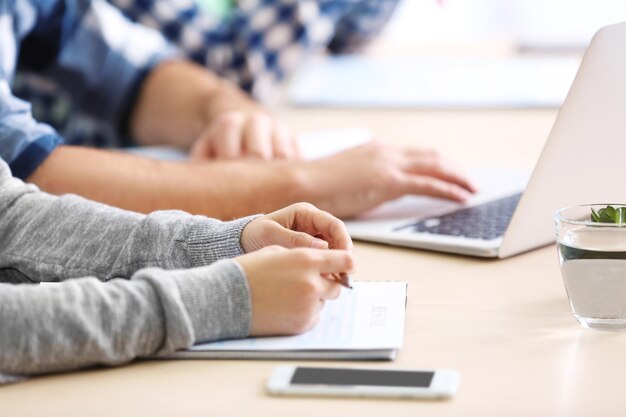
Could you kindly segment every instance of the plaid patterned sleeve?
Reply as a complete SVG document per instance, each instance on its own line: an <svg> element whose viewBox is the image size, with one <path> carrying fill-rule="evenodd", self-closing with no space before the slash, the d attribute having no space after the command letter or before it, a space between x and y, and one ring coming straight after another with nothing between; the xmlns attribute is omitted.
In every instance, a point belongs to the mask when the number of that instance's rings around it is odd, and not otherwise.
<svg viewBox="0 0 626 417"><path fill-rule="evenodd" d="M10 165L14 175L23 179L28 177L62 140L51 127L36 122L31 114L29 104L14 96L10 87L10 81L15 70L17 57L19 53L19 39L28 28L24 24L28 17L33 17L35 8L23 3L21 9L22 15L16 16L14 5L0 2L0 159L4 159Z"/></svg>
<svg viewBox="0 0 626 417"><path fill-rule="evenodd" d="M121 130L144 78L156 64L175 55L174 49L159 33L129 21L117 10L102 0L66 0L62 1L40 1L37 24L23 42L20 63L21 67L42 73L50 77L71 96L74 104L84 112Z"/></svg>
<svg viewBox="0 0 626 417"><path fill-rule="evenodd" d="M355 0L352 8L343 15L336 23L333 38L327 48L333 53L343 53L352 52L360 48L370 42L381 32L396 8L400 0Z"/></svg>
<svg viewBox="0 0 626 417"><path fill-rule="evenodd" d="M197 6L197 0L108 0L129 18L159 31L171 42L181 48L187 57L230 80L261 100L270 99L276 83L290 73L304 56L323 50L329 46L335 53L351 50L369 40L381 29L399 0L239 0L235 9L227 16L222 18L212 17ZM68 143L107 147L131 144L131 140L93 115L85 114L83 107L73 97L53 83L42 83L40 78L23 72L13 88L16 93L32 102L35 115L61 130ZM103 114L110 119L116 114ZM132 104L132 98L125 101ZM117 102L109 98L109 103ZM96 111L96 116L103 115Z"/></svg>
<svg viewBox="0 0 626 417"><path fill-rule="evenodd" d="M224 19L211 18L199 8L194 0L108 0L131 18L160 31L172 42L181 48L191 59L239 85L259 99L268 98L276 81L281 79L290 72L304 55L324 49L333 41L338 50L351 48L372 38L384 24L399 0L240 0L234 11Z"/></svg>
<svg viewBox="0 0 626 417"><path fill-rule="evenodd" d="M13 175L21 179L27 179L62 140L50 126L38 123L32 117L29 104L13 96L3 71L0 69L0 159L4 160L10 165ZM0 55L4 49L0 47ZM4 58L0 57L0 65ZM3 41L7 38L0 36Z"/></svg>

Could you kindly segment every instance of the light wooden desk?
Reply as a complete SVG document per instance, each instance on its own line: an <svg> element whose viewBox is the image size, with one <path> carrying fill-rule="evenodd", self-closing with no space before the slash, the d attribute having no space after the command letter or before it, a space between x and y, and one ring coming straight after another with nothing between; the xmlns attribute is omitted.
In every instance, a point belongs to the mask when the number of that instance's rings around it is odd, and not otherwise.
<svg viewBox="0 0 626 417"><path fill-rule="evenodd" d="M139 362L123 368L96 370L34 379L21 384L0 388L0 416L154 416L362 416L611 416L623 414L626 402L620 382L626 374L626 334L586 331L576 323L570 310L559 272L555 248L548 247L503 261L482 260L360 243L356 247L358 279L391 279L409 281L405 345L396 361L388 363L313 363L334 366L369 366L381 368L402 368L455 367L461 372L460 392L453 400L442 402L335 399L300 399L270 398L263 393L264 380L278 361L166 361ZM403 111L344 111L288 110L284 114L294 126L304 129L358 125L369 127L396 143L419 143L436 145L458 160L464 160L468 165L503 164L530 168L538 155L557 112L551 111L471 111L467 112Z"/></svg>

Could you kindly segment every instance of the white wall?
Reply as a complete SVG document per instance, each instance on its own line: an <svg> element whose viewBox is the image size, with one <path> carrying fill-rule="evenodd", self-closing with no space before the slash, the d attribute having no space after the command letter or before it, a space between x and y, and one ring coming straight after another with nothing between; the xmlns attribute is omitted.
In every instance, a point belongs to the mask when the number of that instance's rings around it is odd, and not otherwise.
<svg viewBox="0 0 626 417"><path fill-rule="evenodd" d="M523 45L553 47L584 47L598 28L604 25L626 20L626 0L441 0L404 0L384 35L389 40L402 43L451 43L478 42L490 39L511 39Z"/></svg>

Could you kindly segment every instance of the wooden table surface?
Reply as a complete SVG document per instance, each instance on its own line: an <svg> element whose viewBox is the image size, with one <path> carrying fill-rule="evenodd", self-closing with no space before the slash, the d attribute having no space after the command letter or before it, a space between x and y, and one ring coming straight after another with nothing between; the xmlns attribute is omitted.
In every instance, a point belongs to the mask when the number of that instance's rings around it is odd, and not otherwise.
<svg viewBox="0 0 626 417"><path fill-rule="evenodd" d="M405 345L394 362L360 364L384 369L450 367L460 370L461 382L458 395L449 401L435 402L386 400L274 398L264 395L264 381L279 361L146 361L119 368L95 370L38 378L0 389L0 416L194 416L430 416L612 416L625 414L626 400L619 382L626 373L626 334L584 330L576 323L570 309L560 275L555 247L551 246L505 260L485 260L363 243L356 243L357 279L381 279L406 280L409 284ZM557 113L552 110L482 111L380 111L283 109L280 113L295 127L304 130L333 127L364 126L373 129L382 139L401 144L435 146L469 167L482 165L532 168ZM343 366L356 363L318 363L314 365Z"/></svg>

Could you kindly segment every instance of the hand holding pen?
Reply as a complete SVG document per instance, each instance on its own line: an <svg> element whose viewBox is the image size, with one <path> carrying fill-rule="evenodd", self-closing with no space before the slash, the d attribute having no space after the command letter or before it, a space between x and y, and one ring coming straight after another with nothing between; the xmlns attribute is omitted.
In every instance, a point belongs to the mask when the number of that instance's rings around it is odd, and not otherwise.
<svg viewBox="0 0 626 417"><path fill-rule="evenodd" d="M313 327L317 322L326 302L339 298L341 291L341 287L334 277L344 275L347 280L347 272L352 272L354 263L352 253L341 249L325 250L306 248L287 249L279 246L272 246L235 258L235 260L241 266L248 284L252 312L250 334L256 336L301 333Z"/></svg>
<svg viewBox="0 0 626 417"><path fill-rule="evenodd" d="M352 282L351 278L350 277L347 273L343 272L339 273L333 273L332 276L339 284L348 289L353 289Z"/></svg>

